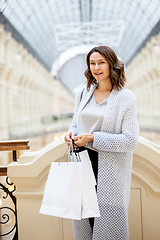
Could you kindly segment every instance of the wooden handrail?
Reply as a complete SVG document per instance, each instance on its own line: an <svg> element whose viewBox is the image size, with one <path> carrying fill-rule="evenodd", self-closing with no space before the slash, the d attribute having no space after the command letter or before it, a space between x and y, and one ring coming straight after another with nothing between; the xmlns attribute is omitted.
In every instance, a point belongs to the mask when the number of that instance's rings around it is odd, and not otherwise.
<svg viewBox="0 0 160 240"><path fill-rule="evenodd" d="M7 141L0 141L0 151L13 151L22 150L26 150L30 149L29 142L29 140L9 140Z"/></svg>
<svg viewBox="0 0 160 240"><path fill-rule="evenodd" d="M1 166L0 169L0 176L7 176L7 167L5 166Z"/></svg>

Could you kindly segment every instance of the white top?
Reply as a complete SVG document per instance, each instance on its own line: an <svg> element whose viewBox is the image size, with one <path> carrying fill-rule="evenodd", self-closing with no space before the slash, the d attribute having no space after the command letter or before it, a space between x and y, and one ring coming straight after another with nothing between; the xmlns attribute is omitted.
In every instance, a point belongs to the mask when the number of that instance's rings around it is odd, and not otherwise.
<svg viewBox="0 0 160 240"><path fill-rule="evenodd" d="M107 102L108 97L103 100L99 103L97 103L95 97L94 92L86 105L82 110L80 115L80 119L79 124L77 131L78 135L81 134L85 133L89 133L91 134L96 131L100 131L102 125L104 114L105 109ZM92 142L91 142L87 144L86 147L92 148Z"/></svg>

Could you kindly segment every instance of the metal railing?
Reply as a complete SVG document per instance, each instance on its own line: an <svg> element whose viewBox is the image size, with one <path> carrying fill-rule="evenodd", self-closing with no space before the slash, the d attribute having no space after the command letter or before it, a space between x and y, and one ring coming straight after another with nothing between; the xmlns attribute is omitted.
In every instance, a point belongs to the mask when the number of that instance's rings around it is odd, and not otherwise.
<svg viewBox="0 0 160 240"><path fill-rule="evenodd" d="M16 198L13 194L15 190L15 188L14 184L10 182L8 177L6 177L6 182L7 186L3 185L5 184L0 183L0 190L3 191L2 196L3 199L7 199L9 196L12 201L14 205L14 209L13 209L9 206L4 206L0 207L0 212L2 212L1 217L0 223L2 227L2 225L6 225L11 222L10 219L11 219L10 214L10 213L14 214L15 221L13 223L13 227L12 225L11 229L6 232L2 232L1 230L0 237L3 237L9 235L15 230L15 234L14 235L13 240L18 240L18 234L17 217L17 211ZM7 171L7 167L4 169L3 167L0 167L0 176L7 176ZM13 190L10 191L9 187L10 187L13 186ZM5 212L6 210L10 212L9 213Z"/></svg>
<svg viewBox="0 0 160 240"><path fill-rule="evenodd" d="M1 168L0 166L0 177L5 176L6 176L5 183L0 182L0 189L2 192L2 194L1 195L3 200L7 200L5 199L10 198L13 204L14 208L12 208L9 206L0 206L1 219L0 220L0 238L7 236L14 232L14 236L13 236L12 240L18 240L18 226L17 211L17 207L16 198L14 195L16 188L14 184L15 183L10 182L10 181L7 175L7 168L6 166L2 166ZM28 145L29 141L28 140L20 141L16 140L18 141L0 141L0 151L12 151L13 153L13 161L16 162L17 162L17 150L26 150L30 148ZM5 232L2 232L2 226L7 225L11 225L10 229ZM14 215L14 221L11 221L11 214Z"/></svg>

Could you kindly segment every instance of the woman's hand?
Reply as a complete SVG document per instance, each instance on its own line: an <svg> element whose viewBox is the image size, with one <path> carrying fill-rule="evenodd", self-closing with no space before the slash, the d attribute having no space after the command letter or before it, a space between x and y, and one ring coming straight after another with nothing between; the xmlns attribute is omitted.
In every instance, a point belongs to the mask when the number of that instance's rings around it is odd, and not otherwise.
<svg viewBox="0 0 160 240"><path fill-rule="evenodd" d="M72 139L73 139L75 144L80 147L84 146L85 144L94 140L94 135L93 134L89 134L85 133L77 136L73 136Z"/></svg>
<svg viewBox="0 0 160 240"><path fill-rule="evenodd" d="M76 133L74 132L69 132L65 135L64 139L68 146L70 145L70 141L75 135L76 137Z"/></svg>

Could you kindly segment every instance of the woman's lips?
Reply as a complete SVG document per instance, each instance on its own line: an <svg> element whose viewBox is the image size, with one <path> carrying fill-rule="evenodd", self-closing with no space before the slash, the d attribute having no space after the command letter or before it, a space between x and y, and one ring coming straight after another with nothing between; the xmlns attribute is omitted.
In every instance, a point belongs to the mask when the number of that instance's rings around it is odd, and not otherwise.
<svg viewBox="0 0 160 240"><path fill-rule="evenodd" d="M99 75L103 73L95 73L95 75Z"/></svg>

